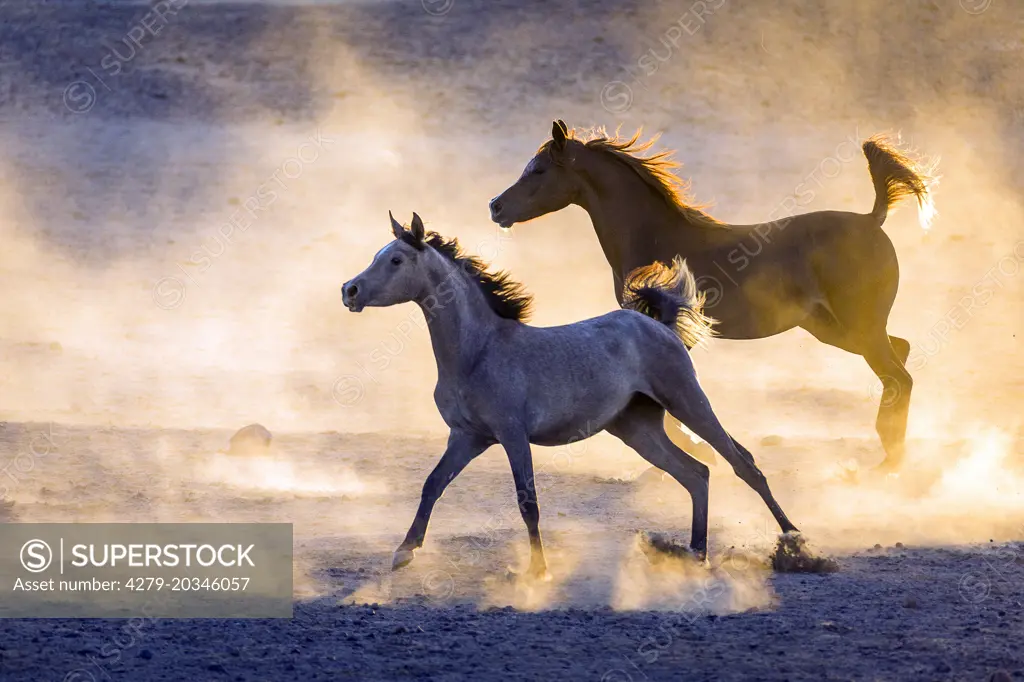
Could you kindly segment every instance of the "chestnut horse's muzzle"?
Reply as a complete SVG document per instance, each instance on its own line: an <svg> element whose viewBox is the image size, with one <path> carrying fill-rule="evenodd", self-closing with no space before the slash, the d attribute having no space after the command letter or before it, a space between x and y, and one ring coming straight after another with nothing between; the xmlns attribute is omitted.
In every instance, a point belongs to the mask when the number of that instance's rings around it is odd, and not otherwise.
<svg viewBox="0 0 1024 682"><path fill-rule="evenodd" d="M489 205L490 212L492 221L496 223L501 227L506 229L512 227L514 221L508 219L503 215L504 207L500 197L500 196L492 200Z"/></svg>

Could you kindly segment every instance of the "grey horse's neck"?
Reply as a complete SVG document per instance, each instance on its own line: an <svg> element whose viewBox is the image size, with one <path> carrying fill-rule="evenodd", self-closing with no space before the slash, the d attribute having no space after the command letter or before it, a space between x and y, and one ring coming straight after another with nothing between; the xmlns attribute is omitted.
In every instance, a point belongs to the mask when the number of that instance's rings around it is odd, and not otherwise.
<svg viewBox="0 0 1024 682"><path fill-rule="evenodd" d="M440 377L458 369L460 358L475 355L500 323L501 319L491 308L479 286L456 266L437 252L433 252L433 260L428 275L430 283L425 294L416 301L425 316Z"/></svg>

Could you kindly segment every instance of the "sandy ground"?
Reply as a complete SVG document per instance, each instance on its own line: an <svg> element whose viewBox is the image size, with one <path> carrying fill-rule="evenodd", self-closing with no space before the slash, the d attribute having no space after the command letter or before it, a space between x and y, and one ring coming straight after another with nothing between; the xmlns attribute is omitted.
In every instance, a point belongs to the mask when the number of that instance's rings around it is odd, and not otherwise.
<svg viewBox="0 0 1024 682"><path fill-rule="evenodd" d="M712 500L743 498L747 527L716 503L712 520L712 566L652 566L635 545L633 529L659 530L683 539L689 503L681 489L658 485L642 488L621 478L584 474L542 459L539 480L553 581L542 585L508 582L505 571L525 565L525 535L511 497L493 493L512 488L501 451L490 452L466 471L437 508L428 542L412 566L392 574L387 563L415 507L418 486L442 440L329 433L280 437L268 458L235 459L213 453L229 434L215 432L100 429L39 424L4 426L3 445L15 452L37 451L37 467L22 479L12 520L292 521L296 532L296 607L292 621L223 621L147 620L127 628L127 621L5 621L0 660L4 680L325 679L466 678L643 680L648 679L923 679L978 680L999 669L1021 674L1023 547L1019 542L945 546L903 543L893 537L924 537L925 530L907 526L902 535L867 525L878 509L850 515L845 527L817 528L812 509L800 503L793 469L772 470L793 451L787 444L765 449L764 465L783 503L821 550L837 557L841 572L829 575L773 575L764 563L775 537L769 518L730 475L716 471ZM830 494L869 496L865 486L830 480ZM926 500L908 491L885 492L895 498ZM41 447L44 437L54 444L52 453ZM98 453L123 453L99 462ZM1019 526L1004 533L1020 538Z"/></svg>
<svg viewBox="0 0 1024 682"><path fill-rule="evenodd" d="M997 671L1023 677L1024 455L1021 446L1021 285L1024 13L1009 2L862 4L839 11L790 1L768 7L726 2L696 25L691 4L559 2L182 3L158 21L137 3L61 4L0 0L0 284L0 436L5 518L16 521L290 521L296 529L296 618L291 621L154 621L128 638L118 621L5 621L0 646L0 680L297 679L695 679L980 680ZM555 119L662 132L714 215L734 223L764 219L787 199L803 209L868 210L872 186L853 145L874 132L899 129L920 151L942 156L934 231L922 233L908 207L885 222L900 256L902 279L889 330L911 339L914 388L908 469L898 480L875 480L866 472L883 454L871 430L880 387L861 360L819 344L799 330L756 342L715 342L695 355L701 379L724 424L756 455L780 502L818 551L836 557L842 570L827 576L777 575L763 565L778 532L764 508L722 463L712 470L711 567L652 567L635 545L638 528L688 537L690 500L673 484L638 484L645 463L606 434L568 448L536 449L542 519L554 580L542 586L508 582L505 568L524 565L526 543L503 453L497 447L472 465L438 504L425 547L410 567L392 575L389 557L412 517L422 482L443 449L444 432L430 397L435 372L422 319L406 307L349 316L339 303L338 285L363 267L387 238L386 210L421 213L429 224L523 280L537 296L537 324L558 324L605 312L614 304L606 264L583 212L573 208L501 234L487 219L486 202L514 180ZM218 453L234 429L255 420L276 434L271 457L239 460ZM276 196L246 229L228 225L241 206L270 187Z"/></svg>

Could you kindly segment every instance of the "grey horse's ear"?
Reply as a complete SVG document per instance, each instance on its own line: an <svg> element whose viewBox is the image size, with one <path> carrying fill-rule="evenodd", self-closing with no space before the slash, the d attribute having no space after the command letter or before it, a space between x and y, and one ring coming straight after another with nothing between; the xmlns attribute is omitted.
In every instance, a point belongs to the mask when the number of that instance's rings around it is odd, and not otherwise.
<svg viewBox="0 0 1024 682"><path fill-rule="evenodd" d="M417 242L423 242L425 235L425 227L420 217L414 211L411 224L411 231L413 236Z"/></svg>
<svg viewBox="0 0 1024 682"><path fill-rule="evenodd" d="M567 140L567 130L564 123L561 120L553 122L552 131L552 138L555 147L559 152L565 148Z"/></svg>
<svg viewBox="0 0 1024 682"><path fill-rule="evenodd" d="M401 238L405 231L405 228L399 223L395 219L389 210L389 216L391 224L392 231L396 239L401 239Z"/></svg>

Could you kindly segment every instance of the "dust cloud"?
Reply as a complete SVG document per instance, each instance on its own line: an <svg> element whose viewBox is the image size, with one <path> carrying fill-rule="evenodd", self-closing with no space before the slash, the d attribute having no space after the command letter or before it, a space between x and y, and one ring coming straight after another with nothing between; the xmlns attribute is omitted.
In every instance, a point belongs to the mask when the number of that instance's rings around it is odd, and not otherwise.
<svg viewBox="0 0 1024 682"><path fill-rule="evenodd" d="M210 110L199 116L106 115L102 98L88 115L41 119L11 114L0 128L6 156L0 163L2 410L8 422L68 424L61 464L42 463L10 491L23 519L61 516L38 487L71 469L75 485L141 490L148 500L131 517L252 519L284 514L295 524L312 573L351 550L359 557L349 582L376 573L412 518L422 480L443 448L444 427L430 398L436 374L422 314L412 305L354 315L342 308L339 289L389 240L387 210L406 222L415 210L435 229L523 281L536 296L536 324L562 324L602 313L616 305L606 264L585 214L576 207L503 232L488 221L487 202L515 180L556 117L576 126L664 132L659 145L676 149L695 193L718 219L741 224L813 209L868 211L874 196L859 142L887 130L940 162L934 227L923 233L909 203L884 223L901 259L901 285L889 330L912 341L909 369L915 378L907 469L896 479L878 480L868 471L883 455L872 429L881 387L861 359L820 344L800 329L760 341L717 341L694 353L702 382L725 426L753 450L783 506L808 536L830 551L851 551L881 543L958 543L1019 538L1024 527L1020 333L1024 247L1020 130L1024 120L1021 17L1011 3L993 3L979 13L927 1L810 8L797 1L751 6L725 0L588 13L569 31L552 29L552 19L466 5L439 19L389 5L292 7L289 20L251 28L237 54L253 63L272 61L286 74L247 77L197 31L202 5L138 56L200 91ZM526 541L518 515L500 512L495 490L512 491L499 454L458 480L438 507L421 564L453 548L452 532L478 537L480 525L500 518L482 559L460 573L448 565L431 584L360 588L375 600L401 593L470 591L482 603L537 608L591 596L621 608L648 608L655 594L689 599L697 579L685 573L659 574L628 555L634 526L685 527L690 501L673 483L633 489L646 463L604 434L570 452L536 448L545 522L563 561L553 585L527 594L493 582L475 589ZM764 550L777 532L758 499L720 461L712 480L712 552L732 545ZM240 462L215 451L232 430L255 420L285 437L273 458ZM722 579L721 613L771 605L766 575L753 571ZM129 429L133 444L89 446L97 428ZM110 106L143 100L140 82L123 75ZM128 513L98 500L76 519ZM597 566L605 578L596 589L572 577Z"/></svg>

